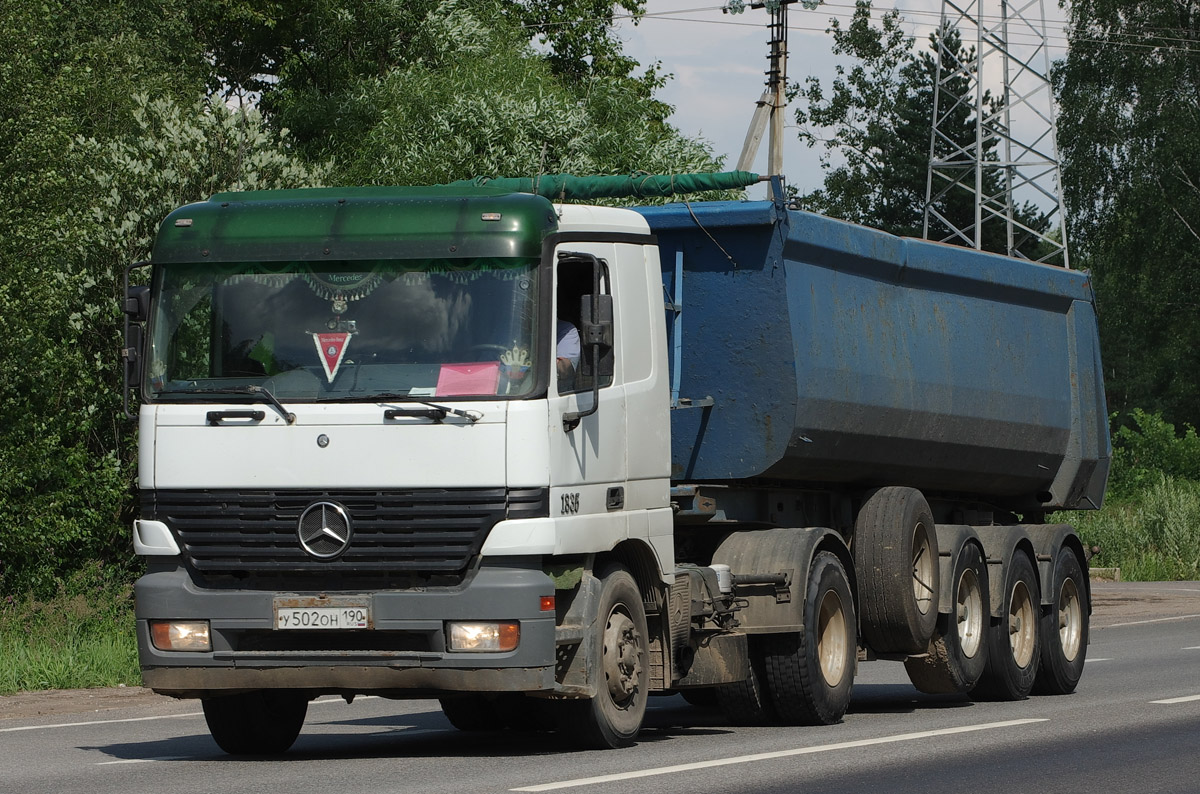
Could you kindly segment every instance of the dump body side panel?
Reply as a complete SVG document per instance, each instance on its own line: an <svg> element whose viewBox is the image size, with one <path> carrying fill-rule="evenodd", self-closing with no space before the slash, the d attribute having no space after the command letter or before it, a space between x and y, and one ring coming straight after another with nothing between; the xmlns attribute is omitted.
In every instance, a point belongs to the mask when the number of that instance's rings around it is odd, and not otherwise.
<svg viewBox="0 0 1200 794"><path fill-rule="evenodd" d="M1099 505L1109 454L1092 298L1086 274L888 234L767 203L730 203L642 209L659 239L666 293L683 295L680 352L679 394L691 398L713 397L712 407L676 411L673 420L673 477L692 480L772 479L814 484L863 487L892 484L989 501L1019 511ZM676 259L682 253L682 280L677 277Z"/></svg>

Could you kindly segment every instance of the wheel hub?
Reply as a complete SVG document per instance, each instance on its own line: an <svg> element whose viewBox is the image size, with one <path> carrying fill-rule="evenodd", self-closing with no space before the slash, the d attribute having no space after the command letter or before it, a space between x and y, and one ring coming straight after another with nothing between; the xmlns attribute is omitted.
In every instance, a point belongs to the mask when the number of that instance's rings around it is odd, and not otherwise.
<svg viewBox="0 0 1200 794"><path fill-rule="evenodd" d="M619 703L628 699L636 692L641 676L641 656L639 650L641 645L636 626L628 616L622 613L612 613L607 623L604 637L603 660L603 668L610 694L614 701Z"/></svg>

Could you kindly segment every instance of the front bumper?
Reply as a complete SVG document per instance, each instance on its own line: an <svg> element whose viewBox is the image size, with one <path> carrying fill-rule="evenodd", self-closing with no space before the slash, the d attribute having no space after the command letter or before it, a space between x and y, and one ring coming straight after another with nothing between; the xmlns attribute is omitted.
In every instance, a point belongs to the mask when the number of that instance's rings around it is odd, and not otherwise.
<svg viewBox="0 0 1200 794"><path fill-rule="evenodd" d="M329 595L360 600L370 608L372 629L353 631L292 631L275 629L274 597L317 597L320 593L198 588L183 567L166 567L148 572L135 586L140 664L146 686L159 693L179 697L197 697L263 688L288 688L340 694L375 693L412 697L433 696L443 692L553 691L555 687L555 614L541 611L541 597L555 594L552 582L534 561L489 559L460 587L348 593L339 591ZM514 651L497 653L449 652L446 648L445 621L519 621L520 642ZM149 640L149 620L209 620L213 649L205 653L160 651Z"/></svg>

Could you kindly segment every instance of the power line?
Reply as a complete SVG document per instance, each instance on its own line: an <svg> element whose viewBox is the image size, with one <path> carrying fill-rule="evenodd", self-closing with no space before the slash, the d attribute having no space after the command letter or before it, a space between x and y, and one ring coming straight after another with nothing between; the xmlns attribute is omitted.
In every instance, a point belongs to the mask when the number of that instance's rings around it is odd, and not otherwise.
<svg viewBox="0 0 1200 794"><path fill-rule="evenodd" d="M1100 44L1109 46L1193 54L1200 53L1200 40L1191 38L1155 36L1115 31L1110 36L1150 39L1198 45L1194 47L1162 43L1147 43L1136 41L1121 41L1110 38L1079 37L1069 35L1047 35L1044 40L1048 48L1067 51L1072 43L1087 44ZM728 19L699 19L680 15L685 14L720 11L721 6L709 6L638 15L630 14L615 14L612 19L654 20L723 25L735 27L752 27L760 29L767 27L764 23L744 22ZM904 15L935 16L935 12L897 6L894 10L900 12L902 20L915 28L935 31L940 28L940 17L938 23L917 21ZM788 24L788 31L826 33L830 28ZM1018 33L1017 36L1030 40L1015 42L1027 46L1034 46L1043 40L1033 34ZM853 19L853 13L828 12L828 16L840 19ZM837 8L853 8L844 4L827 3L822 5ZM984 18L999 21L1000 17L988 17ZM873 21L882 18L873 16Z"/></svg>

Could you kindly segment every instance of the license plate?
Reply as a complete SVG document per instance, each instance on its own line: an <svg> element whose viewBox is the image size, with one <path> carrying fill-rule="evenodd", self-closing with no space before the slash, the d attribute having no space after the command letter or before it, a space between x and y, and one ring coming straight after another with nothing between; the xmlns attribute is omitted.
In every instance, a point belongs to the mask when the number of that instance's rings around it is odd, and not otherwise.
<svg viewBox="0 0 1200 794"><path fill-rule="evenodd" d="M369 608L365 603L336 603L329 599L275 599L275 628L283 630L332 630L365 629L371 628Z"/></svg>

